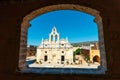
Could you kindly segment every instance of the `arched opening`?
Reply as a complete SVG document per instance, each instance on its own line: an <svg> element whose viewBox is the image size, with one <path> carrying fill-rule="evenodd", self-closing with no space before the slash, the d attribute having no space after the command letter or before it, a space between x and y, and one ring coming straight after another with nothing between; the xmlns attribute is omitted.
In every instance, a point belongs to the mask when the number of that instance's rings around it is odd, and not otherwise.
<svg viewBox="0 0 120 80"><path fill-rule="evenodd" d="M55 37L55 43L58 39L57 35L56 34Z"/></svg>
<svg viewBox="0 0 120 80"><path fill-rule="evenodd" d="M29 21L38 16L39 15L43 14L47 12L58 10L62 10L67 9L81 11L92 15L95 16L95 20L94 20L97 24L98 25L99 39L100 53L101 57L100 61L101 59L101 64L105 69L106 71L106 57L105 52L104 41L103 32L102 19L99 14L99 11L92 9L88 7L78 5L70 4L62 4L58 5L55 5L49 6L42 8L39 9L34 11L26 16L25 16L21 25L21 36L20 49L19 64L19 68L22 69L20 70L25 69L26 63L25 65L26 49L26 43L21 42L24 40L26 41L27 39L27 35L23 33L26 32L26 34L29 26L30 26ZM26 35L26 37L23 36Z"/></svg>
<svg viewBox="0 0 120 80"><path fill-rule="evenodd" d="M65 59L65 57L63 56L61 56L61 61L64 61Z"/></svg>
<svg viewBox="0 0 120 80"><path fill-rule="evenodd" d="M44 56L44 61L47 61L48 59L47 55Z"/></svg>
<svg viewBox="0 0 120 80"><path fill-rule="evenodd" d="M51 41L53 41L53 35L51 35Z"/></svg>
<svg viewBox="0 0 120 80"><path fill-rule="evenodd" d="M97 62L100 63L100 57L96 55L93 57L93 62Z"/></svg>
<svg viewBox="0 0 120 80"><path fill-rule="evenodd" d="M61 64L64 64L65 58L63 54L61 57Z"/></svg>

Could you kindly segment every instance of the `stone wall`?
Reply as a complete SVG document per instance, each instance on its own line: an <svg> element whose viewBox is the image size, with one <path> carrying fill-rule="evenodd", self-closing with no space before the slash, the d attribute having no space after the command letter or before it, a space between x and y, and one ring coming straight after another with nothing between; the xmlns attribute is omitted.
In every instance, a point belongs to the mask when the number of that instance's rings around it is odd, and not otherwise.
<svg viewBox="0 0 120 80"><path fill-rule="evenodd" d="M98 56L100 59L100 51L98 50L90 50L90 61L93 61L93 57L96 56Z"/></svg>
<svg viewBox="0 0 120 80"><path fill-rule="evenodd" d="M11 0L14 2L9 2L10 0L7 2L7 0L3 1L4 4L0 3L0 38L1 36L0 43L0 49L1 53L0 60L0 80L39 80L46 79L51 80L55 79L66 80L70 79L71 80L115 80L119 80L120 78L120 61L119 47L120 41L120 29L119 25L120 25L119 21L120 15L119 17L120 11L120 4L119 0L113 0L109 1L105 0L63 0L45 0L27 1L26 2L22 1L22 2ZM107 70L105 75L61 75L42 75L34 74L28 73L30 74L24 74L16 72L17 69L19 64L23 64L24 63L24 59L26 50L26 48L20 48L20 46L27 46L22 44L22 43L27 42L22 39L26 37L27 33L28 32L23 32L26 34L21 33L19 32L24 31L25 27L24 26L21 30L21 24L23 21L23 19L25 16L33 11L43 7L52 5L56 5L57 4L75 4L84 6L92 8L97 10L100 11L100 16L102 17L103 25L103 33L100 34L104 37L104 43L100 43L102 44L100 45L105 44L105 49L107 60ZM23 53L19 54L20 49L22 49ZM104 57L106 55L104 55L100 57ZM20 62L19 59L22 58L22 59ZM19 37L22 35L23 34L23 37ZM21 66L23 67L25 65ZM72 7L75 8L77 7ZM21 41L21 45L20 43Z"/></svg>

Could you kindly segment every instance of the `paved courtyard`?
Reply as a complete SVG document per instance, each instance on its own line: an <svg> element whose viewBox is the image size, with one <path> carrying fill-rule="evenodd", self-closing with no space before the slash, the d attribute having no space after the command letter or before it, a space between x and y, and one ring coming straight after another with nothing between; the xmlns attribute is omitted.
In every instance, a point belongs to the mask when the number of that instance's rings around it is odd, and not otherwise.
<svg viewBox="0 0 120 80"><path fill-rule="evenodd" d="M42 68L44 67L49 68L47 67L52 68L90 68L97 69L99 65L99 63L93 63L95 64L90 63L92 64L85 63L87 62L82 59L83 60L82 64L71 64L73 65L69 64L52 64L46 63L42 64L38 64L35 62L32 63L28 65L28 67L33 68ZM29 63L34 60L35 60L35 57L34 56L32 57L27 58L27 60Z"/></svg>
<svg viewBox="0 0 120 80"><path fill-rule="evenodd" d="M54 68L98 68L99 65L97 64L92 64L88 65L87 63L85 64L80 64L74 65L76 64L70 65L65 64L67 65L64 64L53 64L55 65L49 64L40 64L32 63L34 64L30 64L29 67L30 67L34 68L32 67L37 68L43 67L47 67L51 68L49 67Z"/></svg>

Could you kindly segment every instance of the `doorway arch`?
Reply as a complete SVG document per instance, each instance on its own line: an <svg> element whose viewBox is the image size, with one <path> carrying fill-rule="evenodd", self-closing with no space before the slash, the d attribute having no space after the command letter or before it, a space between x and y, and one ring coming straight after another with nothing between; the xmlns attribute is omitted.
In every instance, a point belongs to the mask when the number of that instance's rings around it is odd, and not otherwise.
<svg viewBox="0 0 120 80"><path fill-rule="evenodd" d="M97 62L100 63L100 57L97 55L96 54L93 58L93 62Z"/></svg>
<svg viewBox="0 0 120 80"><path fill-rule="evenodd" d="M46 54L44 57L44 61L47 61L48 60L48 56Z"/></svg>

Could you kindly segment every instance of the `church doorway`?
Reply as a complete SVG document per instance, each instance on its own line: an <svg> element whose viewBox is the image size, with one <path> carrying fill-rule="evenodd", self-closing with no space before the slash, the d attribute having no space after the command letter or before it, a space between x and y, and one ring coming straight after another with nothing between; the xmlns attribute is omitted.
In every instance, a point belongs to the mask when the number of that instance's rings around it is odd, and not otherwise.
<svg viewBox="0 0 120 80"><path fill-rule="evenodd" d="M47 61L47 55L44 56L44 61Z"/></svg>
<svg viewBox="0 0 120 80"><path fill-rule="evenodd" d="M64 64L65 57L63 56L61 56L61 64Z"/></svg>
<svg viewBox="0 0 120 80"><path fill-rule="evenodd" d="M96 56L93 57L93 62L99 62L100 64L100 57L96 55Z"/></svg>

